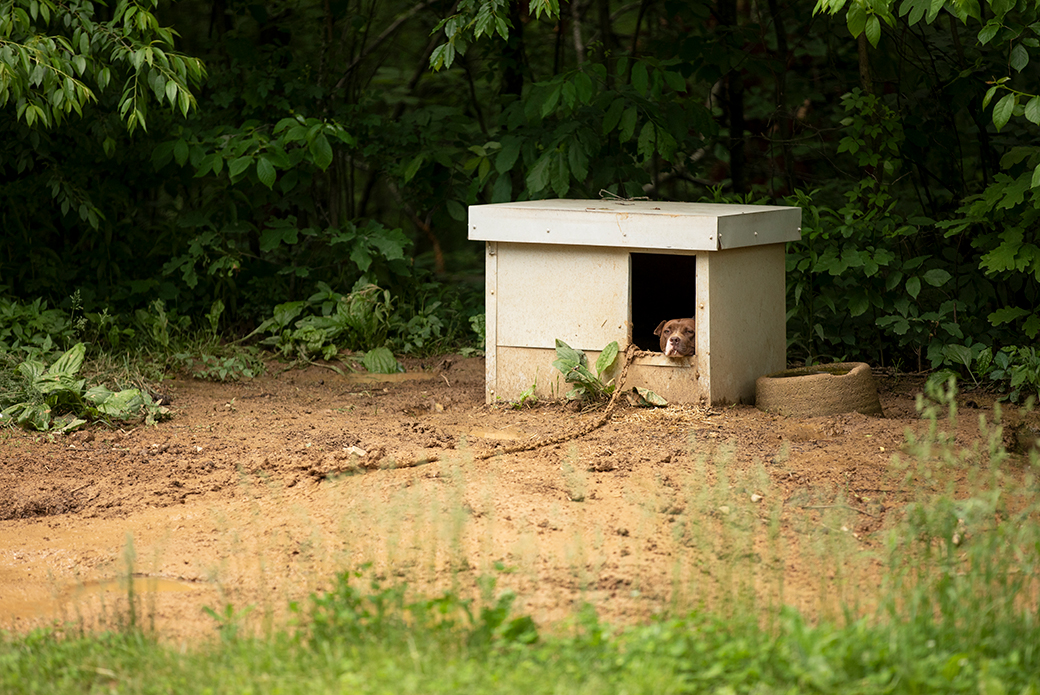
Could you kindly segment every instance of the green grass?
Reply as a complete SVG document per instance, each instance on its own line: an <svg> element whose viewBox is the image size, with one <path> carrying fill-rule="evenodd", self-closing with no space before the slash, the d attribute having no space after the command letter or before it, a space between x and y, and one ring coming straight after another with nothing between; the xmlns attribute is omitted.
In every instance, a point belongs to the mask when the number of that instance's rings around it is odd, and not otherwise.
<svg viewBox="0 0 1040 695"><path fill-rule="evenodd" d="M1034 625L1004 623L993 626L997 641L980 641L931 619L873 625L863 619L839 627L831 624L808 625L796 612L784 610L775 629L766 631L750 620L727 620L696 614L611 633L590 608L576 616L571 627L530 644L505 631L487 629L487 622L411 625L393 612L350 629L318 635L311 631L279 632L261 639L230 637L190 651L167 646L135 630L69 638L48 631L6 641L0 648L0 691L7 693L387 693L748 693L873 693L1040 692L1040 633ZM441 602L429 602L410 618L443 619Z"/></svg>
<svg viewBox="0 0 1040 695"><path fill-rule="evenodd" d="M0 637L0 693L524 693L985 693L1040 694L1040 495L1036 461L1012 460L1002 448L999 429L981 420L981 438L965 447L941 429L958 416L949 392L934 394L936 406L922 401L923 432L908 436L902 455L893 461L894 485L910 492L874 550L866 551L840 530L850 517L840 497L823 500L826 512L796 531L807 540L800 556L821 573L819 607L811 618L784 604L783 567L793 556L780 525L778 498L761 467L737 471L725 447L704 452L688 485L645 491L648 509L661 509L665 502L685 508L671 527L680 552L668 611L658 619L619 629L599 619L596 605L582 602L567 621L542 627L516 608L523 600L504 585L515 577L499 565L483 565L469 594L461 570L449 590L437 590L423 581L439 545L465 566L461 541L464 521L461 468L443 489L443 517L429 517L440 530L424 544L430 561L407 562L407 526L373 528L392 537L384 564L415 567L417 573L390 584L377 565L337 575L330 588L290 607L288 620L260 631L247 629L248 608L228 606L208 612L216 624L213 639L189 646L169 643L147 628L146 609L111 618L108 631L91 634L73 626ZM870 565L881 566L881 588L867 590L853 580ZM575 571L595 573L586 548L575 551ZM749 499L752 489L765 493L759 502Z"/></svg>

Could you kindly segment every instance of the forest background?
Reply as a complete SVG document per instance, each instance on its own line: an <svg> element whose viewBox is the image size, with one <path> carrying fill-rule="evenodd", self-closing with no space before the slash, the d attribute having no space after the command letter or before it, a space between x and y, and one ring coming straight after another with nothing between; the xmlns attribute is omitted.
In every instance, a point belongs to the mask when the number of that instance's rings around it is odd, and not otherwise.
<svg viewBox="0 0 1040 695"><path fill-rule="evenodd" d="M1040 387L1040 311L1040 97L1040 4L1033 0L822 0L817 4L779 0L595 0L510 2L506 0L115 0L2 0L0 15L0 349L21 359L87 341L90 351L166 350L192 332L253 341L297 358L332 357L341 349L420 354L483 344L482 248L466 239L467 205L542 198L611 196L800 205L804 238L787 249L789 358L808 362L853 359L905 370L950 370L975 383L998 382L1015 399ZM222 379L246 370L240 361L214 360L202 372Z"/></svg>

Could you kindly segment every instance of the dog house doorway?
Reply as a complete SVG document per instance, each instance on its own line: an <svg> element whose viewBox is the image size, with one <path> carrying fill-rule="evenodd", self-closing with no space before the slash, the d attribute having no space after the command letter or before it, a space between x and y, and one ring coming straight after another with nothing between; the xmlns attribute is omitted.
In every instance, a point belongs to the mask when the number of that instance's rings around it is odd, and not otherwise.
<svg viewBox="0 0 1040 695"><path fill-rule="evenodd" d="M654 335L654 331L661 321L679 318L696 318L696 255L676 254L630 253L632 342L641 350L659 351L659 337Z"/></svg>

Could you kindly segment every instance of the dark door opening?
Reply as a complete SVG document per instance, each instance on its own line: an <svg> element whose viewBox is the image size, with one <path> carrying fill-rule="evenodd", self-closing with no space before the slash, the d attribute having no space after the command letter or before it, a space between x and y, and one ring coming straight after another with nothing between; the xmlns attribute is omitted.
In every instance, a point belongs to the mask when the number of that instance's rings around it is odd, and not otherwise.
<svg viewBox="0 0 1040 695"><path fill-rule="evenodd" d="M680 318L696 318L696 256L663 254L631 253L631 302L632 342L642 350L659 350L659 339L653 332L662 321Z"/></svg>

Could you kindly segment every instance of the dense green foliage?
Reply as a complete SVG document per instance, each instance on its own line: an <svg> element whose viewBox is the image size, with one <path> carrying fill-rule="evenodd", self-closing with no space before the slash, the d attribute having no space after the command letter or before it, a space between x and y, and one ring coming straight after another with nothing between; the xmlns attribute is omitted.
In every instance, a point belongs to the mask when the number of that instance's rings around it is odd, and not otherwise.
<svg viewBox="0 0 1040 695"><path fill-rule="evenodd" d="M1037 25L1036 1L821 0L816 9L784 0L742 5L732 0L657 3L480 1L400 3L365 0L234 3L212 0L166 3L4 0L0 20L0 287L25 303L42 297L59 307L78 289L87 314L108 310L120 330L133 329L133 314L160 298L170 312L201 325L216 300L223 304L219 327L242 334L278 323L278 349L325 355L336 346L364 350L346 327L323 342L289 340L333 315L315 308L315 294L347 296L373 286L391 294L387 347L426 351L474 339L470 321L480 314L480 249L465 241L467 204L547 197L639 196L791 203L804 207L804 240L790 247L789 333L792 359L854 358L907 368L968 368L986 349L1016 361L1040 334L1040 171ZM295 323L283 324L287 306L301 308Z"/></svg>

